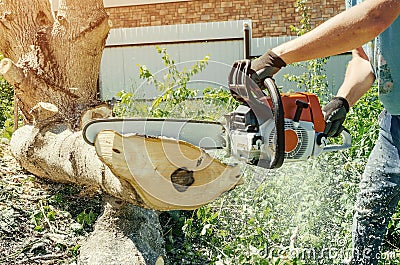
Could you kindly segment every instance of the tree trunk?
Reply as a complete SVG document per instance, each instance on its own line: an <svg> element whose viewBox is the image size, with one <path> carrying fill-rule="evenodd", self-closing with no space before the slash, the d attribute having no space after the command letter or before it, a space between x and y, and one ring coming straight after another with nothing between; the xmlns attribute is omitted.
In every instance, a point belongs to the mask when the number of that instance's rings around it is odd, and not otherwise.
<svg viewBox="0 0 400 265"><path fill-rule="evenodd" d="M54 114L58 119L67 121L73 129L79 128L79 123L82 112L89 108L100 104L97 98L98 89L97 84L101 58L105 43L110 27L109 21L101 0L69 1L61 0L56 18L52 13L49 1L31 0L4 0L0 5L0 48L5 58L1 64L1 72L6 80L10 82L14 87L17 97L21 103L19 107L27 121L32 122L35 117L31 110L40 102L52 103L59 110Z"/></svg>
<svg viewBox="0 0 400 265"><path fill-rule="evenodd" d="M162 155L157 157L160 167L166 165L170 171L167 175L159 174L156 179L167 188L159 187L154 190L164 196L163 191L168 190L167 198L180 198L178 204L174 200L166 202L143 189L135 180L149 176L149 171L158 171L156 166L145 159L147 165L142 165L136 161L120 160L118 166L114 165L116 153L121 154L115 147L114 136L108 136L95 148L84 141L80 130L85 123L94 118L105 118L110 116L111 110L98 99L98 78L101 58L110 26L102 0L60 0L56 16L52 11L48 0L2 0L0 4L0 51L5 57L0 63L0 74L14 87L19 109L27 124L14 133L10 145L13 154L23 167L35 175L56 181L74 183L103 192L112 196L107 201L104 214L97 223L93 233L82 248L81 262L89 264L163 264L162 240L157 216L153 211L142 208L151 208L161 210L197 208L215 198L225 191L233 188L239 181L239 170L216 161L208 156L199 148L180 142L168 143L175 148L184 147L188 154L200 156L189 161L174 161L173 166ZM134 146L129 146L129 156L135 158L149 156L145 147L136 152ZM163 139L152 139L151 143L154 150L163 144ZM135 169L129 168L128 174L116 174L126 171L129 163L137 165ZM195 190L208 198L204 199L200 196L192 196ZM140 144L140 136L128 140ZM207 169L203 167L204 161L212 167ZM187 204L185 198L194 200ZM125 147L118 146L122 151ZM194 171L200 167L199 172Z"/></svg>
<svg viewBox="0 0 400 265"><path fill-rule="evenodd" d="M79 260L81 264L93 265L114 264L141 264L146 263L159 265L163 264L163 258L159 255L164 253L161 227L158 221L158 215L154 212L145 210L124 202L113 197L106 196L104 197L106 204L103 215L96 221L95 231L86 240L85 244L81 247ZM153 239L144 241L143 238ZM121 253L126 253L129 255L121 255ZM123 240L128 237L131 240Z"/></svg>
<svg viewBox="0 0 400 265"><path fill-rule="evenodd" d="M70 182L100 190L117 198L122 198L124 203L108 198L104 213L97 223L94 231L82 248L81 263L91 264L154 264L157 260L162 263L164 253L157 215L152 211L126 204L125 200L139 206L146 207L136 192L128 182L116 178L107 167L99 160L93 147L86 144L83 140L80 132L81 118L89 113L94 117L104 117L110 113L98 99L98 89L97 84L101 57L110 26L107 15L104 9L102 0L61 0L56 17L52 11L48 0L5 0L0 3L0 50L5 57L0 64L0 73L14 88L21 112L26 122L30 124L22 127L13 134L11 148L14 155L24 168L38 176L62 182ZM90 247L93 239L103 241L97 241L102 247L103 256ZM88 111L96 106L99 111ZM105 251L108 247L114 251ZM132 257L137 257L134 263Z"/></svg>

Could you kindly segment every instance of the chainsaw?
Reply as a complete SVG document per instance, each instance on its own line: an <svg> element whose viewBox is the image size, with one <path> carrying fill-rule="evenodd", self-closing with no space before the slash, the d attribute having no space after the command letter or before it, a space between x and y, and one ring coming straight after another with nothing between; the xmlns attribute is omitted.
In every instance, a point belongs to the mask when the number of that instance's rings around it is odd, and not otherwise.
<svg viewBox="0 0 400 265"><path fill-rule="evenodd" d="M225 150L227 155L234 157L247 163L269 169L281 167L284 161L302 161L319 155L325 152L336 151L351 147L351 134L346 130L342 131L342 144L328 144L328 139L324 134L325 122L319 101L316 95L304 92L288 93L280 93L273 79L268 77L264 82L265 89L261 89L249 76L250 60L243 60L234 62L228 78L228 86L233 97L241 103L235 110L225 115L223 122L180 119L134 118L122 118L98 119L88 122L83 129L83 137L86 142L93 145L99 132L105 130L113 130L122 134L135 134L159 137L165 137L188 142L205 150L220 149Z"/></svg>

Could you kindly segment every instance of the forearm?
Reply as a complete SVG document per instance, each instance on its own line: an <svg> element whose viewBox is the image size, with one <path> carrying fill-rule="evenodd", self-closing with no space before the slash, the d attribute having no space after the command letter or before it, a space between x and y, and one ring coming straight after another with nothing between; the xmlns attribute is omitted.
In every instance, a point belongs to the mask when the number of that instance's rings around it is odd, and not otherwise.
<svg viewBox="0 0 400 265"><path fill-rule="evenodd" d="M372 68L367 56L362 48L358 48L352 51L353 57L348 66L346 71L345 78L341 86L338 91L337 96L341 97L346 98L350 106L352 106L367 92L374 82L375 78Z"/></svg>
<svg viewBox="0 0 400 265"><path fill-rule="evenodd" d="M297 62L318 58L329 56L345 52L361 46L375 37L385 30L398 16L400 9L400 0L366 0L366 1L348 10L337 15L306 34L272 49L272 51L283 59L287 64Z"/></svg>

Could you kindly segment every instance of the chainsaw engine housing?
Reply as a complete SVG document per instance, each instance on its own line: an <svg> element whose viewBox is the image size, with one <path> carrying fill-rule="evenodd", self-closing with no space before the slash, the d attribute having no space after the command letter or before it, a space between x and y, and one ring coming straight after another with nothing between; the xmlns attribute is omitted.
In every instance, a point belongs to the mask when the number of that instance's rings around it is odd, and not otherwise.
<svg viewBox="0 0 400 265"><path fill-rule="evenodd" d="M323 146L317 143L318 135L323 131L325 124L319 102L315 95L308 93L293 93L291 94L281 94L282 102L284 110L284 127L285 151L284 155L285 161L301 161L317 155L322 152ZM225 116L227 123L231 145L231 154L236 157L250 164L256 165L260 165L260 161L266 160L270 160L275 150L276 132L273 120L267 120L260 124L255 114L250 107L241 104L236 110Z"/></svg>

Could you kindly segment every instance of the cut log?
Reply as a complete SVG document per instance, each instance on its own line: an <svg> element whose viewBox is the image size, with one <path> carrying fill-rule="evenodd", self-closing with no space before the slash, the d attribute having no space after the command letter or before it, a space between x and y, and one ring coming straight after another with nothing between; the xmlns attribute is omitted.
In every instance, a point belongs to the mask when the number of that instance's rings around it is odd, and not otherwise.
<svg viewBox="0 0 400 265"><path fill-rule="evenodd" d="M212 157L202 149L186 142L168 138L148 137L141 135L122 135L112 130L106 130L99 133L95 142L95 148L99 157L111 170L116 176L130 183L135 189L146 205L156 210L195 209L216 199L223 193L241 183L239 167L227 165Z"/></svg>

